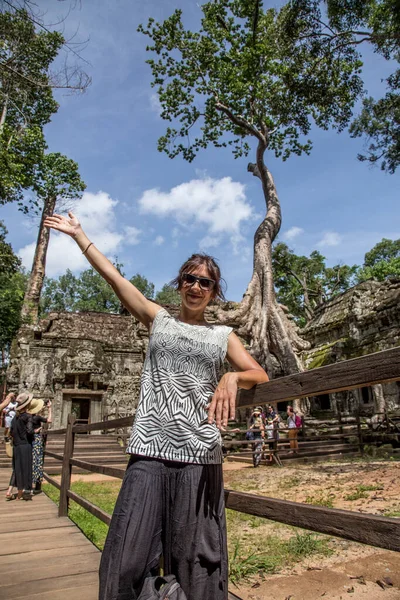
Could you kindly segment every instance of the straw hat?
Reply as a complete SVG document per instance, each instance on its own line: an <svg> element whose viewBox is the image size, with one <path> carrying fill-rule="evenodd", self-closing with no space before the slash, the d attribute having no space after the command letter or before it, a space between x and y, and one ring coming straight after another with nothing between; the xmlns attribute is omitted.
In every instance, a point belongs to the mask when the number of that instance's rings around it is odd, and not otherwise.
<svg viewBox="0 0 400 600"><path fill-rule="evenodd" d="M31 414L35 414L39 413L42 409L44 405L44 401L41 399L32 399L29 405L28 412Z"/></svg>
<svg viewBox="0 0 400 600"><path fill-rule="evenodd" d="M30 403L33 397L33 393L29 393L23 392L18 395L16 399L17 407L17 411L27 407Z"/></svg>

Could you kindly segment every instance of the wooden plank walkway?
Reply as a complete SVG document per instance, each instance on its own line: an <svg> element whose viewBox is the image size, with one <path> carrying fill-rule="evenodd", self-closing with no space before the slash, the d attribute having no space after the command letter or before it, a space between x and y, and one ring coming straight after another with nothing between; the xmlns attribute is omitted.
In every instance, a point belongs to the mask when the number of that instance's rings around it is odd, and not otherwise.
<svg viewBox="0 0 400 600"><path fill-rule="evenodd" d="M5 501L5 495L11 474L9 469L0 469L0 497L2 501L0 533L0 600L98 600L98 570L101 553L83 534L75 524L67 517L58 517L58 507L44 494L34 496L32 501ZM239 596L229 593L229 600L240 600Z"/></svg>
<svg viewBox="0 0 400 600"><path fill-rule="evenodd" d="M8 469L0 469L0 492L2 501L0 535L0 600L15 600L19 599L42 600L98 600L98 569L100 558L100 551L88 540L74 523L67 517L58 518L56 505L44 494L34 496L33 501L6 501L4 497L11 473Z"/></svg>

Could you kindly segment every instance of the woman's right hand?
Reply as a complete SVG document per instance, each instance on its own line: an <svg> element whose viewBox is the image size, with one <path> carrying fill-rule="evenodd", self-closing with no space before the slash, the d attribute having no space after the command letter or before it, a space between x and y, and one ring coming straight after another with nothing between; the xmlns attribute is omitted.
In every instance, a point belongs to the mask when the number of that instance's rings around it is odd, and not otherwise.
<svg viewBox="0 0 400 600"><path fill-rule="evenodd" d="M76 237L78 233L82 231L80 223L76 216L71 212L68 213L69 218L56 214L51 215L46 217L44 222L44 226L60 231L74 238Z"/></svg>

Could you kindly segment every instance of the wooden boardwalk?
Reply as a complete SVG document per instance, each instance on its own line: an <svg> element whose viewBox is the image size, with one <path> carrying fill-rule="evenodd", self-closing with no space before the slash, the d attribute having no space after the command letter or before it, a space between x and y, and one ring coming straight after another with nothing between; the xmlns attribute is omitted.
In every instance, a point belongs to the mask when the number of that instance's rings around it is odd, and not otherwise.
<svg viewBox="0 0 400 600"><path fill-rule="evenodd" d="M7 502L4 498L11 472L7 469L0 469L1 518L0 535L0 600L15 600L19 599L42 600L98 600L98 569L100 558L100 552L83 534L75 524L67 517L58 518L56 505L44 494L34 496L33 501L19 501L15 500Z"/></svg>
<svg viewBox="0 0 400 600"><path fill-rule="evenodd" d="M0 469L0 492L2 500L0 535L0 600L98 600L98 570L101 553L84 535L76 525L67 517L58 517L58 507L44 494L34 496L32 501L5 501L5 495L11 474L10 469ZM229 593L229 600L240 600L236 595Z"/></svg>

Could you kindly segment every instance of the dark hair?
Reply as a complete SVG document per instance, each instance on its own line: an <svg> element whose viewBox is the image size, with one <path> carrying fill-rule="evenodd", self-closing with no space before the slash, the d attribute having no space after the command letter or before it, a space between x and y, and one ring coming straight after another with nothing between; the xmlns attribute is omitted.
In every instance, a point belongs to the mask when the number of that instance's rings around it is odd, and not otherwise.
<svg viewBox="0 0 400 600"><path fill-rule="evenodd" d="M209 255L202 253L198 253L190 256L180 268L177 277L173 279L170 283L176 290L180 290L182 286L182 273L191 273L198 267L204 265L207 269L211 278L216 282L213 289L213 299L217 299L225 301L226 282L221 276L221 272L216 259Z"/></svg>

